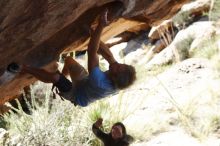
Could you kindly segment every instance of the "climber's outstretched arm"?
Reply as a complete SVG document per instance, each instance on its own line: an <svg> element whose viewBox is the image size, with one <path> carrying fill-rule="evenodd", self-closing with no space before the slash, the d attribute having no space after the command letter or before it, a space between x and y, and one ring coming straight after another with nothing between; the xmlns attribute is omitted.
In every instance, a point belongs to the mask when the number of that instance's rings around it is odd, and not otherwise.
<svg viewBox="0 0 220 146"><path fill-rule="evenodd" d="M105 44L104 42L100 41L100 44L99 48L98 53L102 55L104 59L105 58L108 62L110 64L117 62L116 61L113 55L109 49L110 48L106 45Z"/></svg>
<svg viewBox="0 0 220 146"><path fill-rule="evenodd" d="M92 32L90 41L88 47L88 69L89 73L91 72L94 67L99 66L99 60L97 52L98 52L100 41L101 34L103 29L107 24L107 10L105 10L103 14L100 15L102 16L100 16L98 25L94 31Z"/></svg>

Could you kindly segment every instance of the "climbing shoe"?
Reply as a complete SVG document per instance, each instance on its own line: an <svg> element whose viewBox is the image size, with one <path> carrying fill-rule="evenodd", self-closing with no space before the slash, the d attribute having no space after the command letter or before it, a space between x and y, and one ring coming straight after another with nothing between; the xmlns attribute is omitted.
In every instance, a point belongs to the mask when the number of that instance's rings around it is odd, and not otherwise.
<svg viewBox="0 0 220 146"><path fill-rule="evenodd" d="M13 62L14 63L10 63L7 68L7 71L14 73L16 73L20 72L20 66L17 64Z"/></svg>

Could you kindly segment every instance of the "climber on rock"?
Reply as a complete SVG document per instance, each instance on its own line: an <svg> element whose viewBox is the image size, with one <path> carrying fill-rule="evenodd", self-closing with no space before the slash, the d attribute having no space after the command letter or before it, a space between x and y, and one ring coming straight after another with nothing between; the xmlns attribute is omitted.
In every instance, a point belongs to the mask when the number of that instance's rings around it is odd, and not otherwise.
<svg viewBox="0 0 220 146"><path fill-rule="evenodd" d="M129 65L118 63L113 56L109 49L104 43L100 41L101 34L104 27L109 24L107 17L108 12L106 9L100 16L98 25L95 29L91 31L91 38L89 43L87 52L88 56L88 71L78 63L71 57L67 57L63 68L62 73L57 72L53 73L47 71L43 69L35 68L30 66L24 65L22 67L22 72L28 73L32 75L41 81L48 83L52 83L57 88L59 92L58 94L67 100L71 101L74 105L78 105L83 107L88 105L90 103L110 95L116 93L119 89L123 89L128 87L135 81L136 77L135 68ZM102 55L106 59L109 64L109 70L104 72L100 70L99 66L99 62L98 53ZM72 82L68 80L65 76L70 75Z"/></svg>

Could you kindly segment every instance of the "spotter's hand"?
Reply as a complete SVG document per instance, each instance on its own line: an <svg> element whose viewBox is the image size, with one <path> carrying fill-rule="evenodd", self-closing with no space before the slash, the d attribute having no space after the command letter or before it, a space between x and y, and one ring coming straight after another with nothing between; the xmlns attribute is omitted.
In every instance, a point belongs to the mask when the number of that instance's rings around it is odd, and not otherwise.
<svg viewBox="0 0 220 146"><path fill-rule="evenodd" d="M95 126L98 127L100 127L102 124L103 120L104 119L100 118L95 122Z"/></svg>

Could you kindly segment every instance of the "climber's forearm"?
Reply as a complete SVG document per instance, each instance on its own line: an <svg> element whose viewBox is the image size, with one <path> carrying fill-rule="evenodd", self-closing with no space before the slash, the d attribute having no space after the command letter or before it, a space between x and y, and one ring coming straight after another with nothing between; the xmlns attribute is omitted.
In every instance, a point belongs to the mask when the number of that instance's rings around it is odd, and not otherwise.
<svg viewBox="0 0 220 146"><path fill-rule="evenodd" d="M99 24L93 33L92 33L90 41L88 47L88 53L92 53L96 52L96 54L99 48L100 39L102 31L104 27L102 24Z"/></svg>
<svg viewBox="0 0 220 146"><path fill-rule="evenodd" d="M109 64L111 64L115 62L116 62L116 61L113 55L109 49L109 47L105 45L101 40L100 43L100 44L98 52L100 54L104 57L103 58L107 60Z"/></svg>

